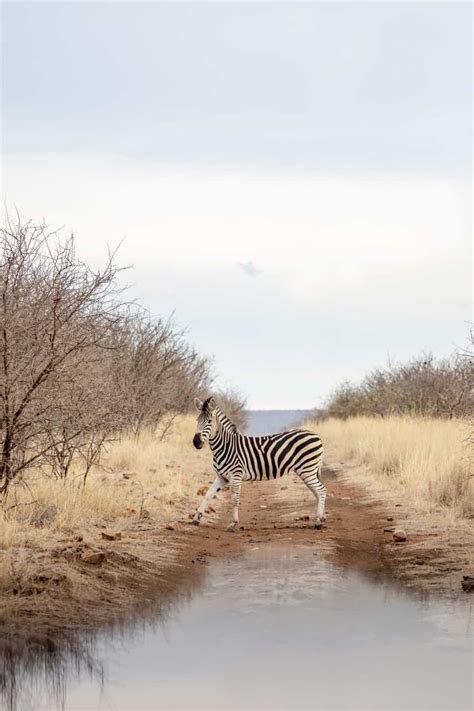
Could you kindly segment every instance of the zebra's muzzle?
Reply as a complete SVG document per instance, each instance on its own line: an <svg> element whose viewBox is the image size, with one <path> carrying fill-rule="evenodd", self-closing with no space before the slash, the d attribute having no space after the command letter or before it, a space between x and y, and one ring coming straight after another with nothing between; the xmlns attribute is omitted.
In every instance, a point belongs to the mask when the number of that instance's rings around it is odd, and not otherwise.
<svg viewBox="0 0 474 711"><path fill-rule="evenodd" d="M193 443L196 449L200 449L203 447L203 443L200 434L196 433L193 438Z"/></svg>

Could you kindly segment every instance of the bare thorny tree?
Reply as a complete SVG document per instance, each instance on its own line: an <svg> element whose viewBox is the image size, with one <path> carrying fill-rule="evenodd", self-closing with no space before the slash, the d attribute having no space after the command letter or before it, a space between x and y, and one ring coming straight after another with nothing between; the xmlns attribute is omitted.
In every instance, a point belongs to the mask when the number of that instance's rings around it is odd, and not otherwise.
<svg viewBox="0 0 474 711"><path fill-rule="evenodd" d="M137 437L145 427L160 427L161 436L166 432L177 413L187 411L192 395L209 387L211 364L190 346L169 320L154 319L132 304L125 302L123 292L117 285L118 268L112 252L101 269L93 270L77 258L73 236L65 239L58 233L49 231L44 224L25 223L17 216L8 218L0 231L0 495L5 500L11 482L32 467L44 467L57 478L67 478L73 463L82 462L81 478L84 484L92 465L97 461L105 442L132 428Z"/></svg>
<svg viewBox="0 0 474 711"><path fill-rule="evenodd" d="M209 381L209 361L199 355L186 341L183 334L175 330L170 320L154 319L144 316L138 320L135 313L127 317L126 326L119 335L122 340L120 351L120 359L114 370L117 390L122 392L126 389L128 397L123 403L123 413L138 438L144 428L161 424L161 438L167 432L175 416L188 408L191 395Z"/></svg>
<svg viewBox="0 0 474 711"><path fill-rule="evenodd" d="M85 412L81 402L94 387L88 379L88 372L112 346L112 332L121 319L121 303L115 281L118 270L111 253L102 269L94 271L76 258L73 237L62 240L57 234L49 232L44 224L22 223L18 216L14 219L7 216L6 223L0 231L0 351L1 355L0 396L1 453L0 458L0 494L5 495L12 480L20 473L34 464L38 464L57 447L61 438L65 447L78 436L78 431L83 425L77 417L78 412Z"/></svg>

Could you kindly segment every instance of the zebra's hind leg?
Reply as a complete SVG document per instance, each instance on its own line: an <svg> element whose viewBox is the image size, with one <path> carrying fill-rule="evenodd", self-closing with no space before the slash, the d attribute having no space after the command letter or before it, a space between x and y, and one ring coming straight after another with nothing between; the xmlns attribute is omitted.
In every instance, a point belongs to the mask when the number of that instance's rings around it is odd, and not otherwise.
<svg viewBox="0 0 474 711"><path fill-rule="evenodd" d="M317 470L303 471L296 471L297 474L311 491L314 495L317 501L317 507L315 524L315 528L320 529L326 519L325 514L325 503L327 492L325 485L319 480L319 466Z"/></svg>

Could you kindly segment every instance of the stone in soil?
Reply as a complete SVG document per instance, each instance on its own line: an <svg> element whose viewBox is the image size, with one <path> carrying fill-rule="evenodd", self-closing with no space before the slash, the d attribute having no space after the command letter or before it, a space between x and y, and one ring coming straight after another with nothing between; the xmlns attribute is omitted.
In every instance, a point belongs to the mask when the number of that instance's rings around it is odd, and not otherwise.
<svg viewBox="0 0 474 711"><path fill-rule="evenodd" d="M102 563L105 559L105 553L100 551L85 551L81 556L81 560L89 564L98 565Z"/></svg>
<svg viewBox="0 0 474 711"><path fill-rule="evenodd" d="M168 530L172 530L172 531L183 528L184 524L182 521L177 520L175 521L170 522L164 527Z"/></svg>
<svg viewBox="0 0 474 711"><path fill-rule="evenodd" d="M120 540L122 537L122 533L119 531L112 531L108 530L106 531L102 531L101 534L102 538L109 541Z"/></svg>
<svg viewBox="0 0 474 711"><path fill-rule="evenodd" d="M393 539L397 542L403 542L407 540L407 536L404 530L398 529L393 532Z"/></svg>

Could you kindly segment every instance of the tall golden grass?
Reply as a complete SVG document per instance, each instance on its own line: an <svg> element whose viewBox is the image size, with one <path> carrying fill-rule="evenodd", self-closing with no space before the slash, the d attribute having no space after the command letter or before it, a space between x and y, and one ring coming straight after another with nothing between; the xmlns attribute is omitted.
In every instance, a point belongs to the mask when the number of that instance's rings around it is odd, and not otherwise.
<svg viewBox="0 0 474 711"><path fill-rule="evenodd" d="M189 415L177 418L169 434L163 441L152 431L145 432L137 440L132 434L110 444L99 466L91 470L86 486L82 487L78 464L77 472L73 470L66 481L57 480L40 471L30 471L23 482L15 482L5 506L0 511L0 551L22 547L46 546L64 534L85 531L95 524L110 525L120 523L122 528L127 528L127 522L141 515L150 516L164 522L176 516L176 507L195 496L197 488L209 479L211 468L205 451L197 452L191 444L195 428L195 419ZM42 515L48 519L45 526L40 523Z"/></svg>
<svg viewBox="0 0 474 711"><path fill-rule="evenodd" d="M354 417L346 420L330 419L317 423L313 422L308 425L320 434L323 439L328 459L333 462L344 462L363 466L366 479L382 492L389 490L398 495L403 494L410 505L421 512L430 512L443 508L457 517L474 516L474 496L469 444L471 429L467 422L460 420L445 420L426 418L390 417L382 419L366 417Z"/></svg>

